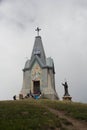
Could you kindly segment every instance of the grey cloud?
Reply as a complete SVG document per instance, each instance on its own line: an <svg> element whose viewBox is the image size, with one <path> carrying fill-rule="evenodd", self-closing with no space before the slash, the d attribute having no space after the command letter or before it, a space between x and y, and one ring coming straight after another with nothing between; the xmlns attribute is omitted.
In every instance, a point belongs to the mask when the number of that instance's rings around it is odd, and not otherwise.
<svg viewBox="0 0 87 130"><path fill-rule="evenodd" d="M4 1L0 9L0 15L4 17L0 17L5 21L6 21L10 24L11 22L11 24L15 24L20 27L24 27L22 26L27 27L25 26L29 25L29 23L33 23L35 21L36 17L36 11L34 5L33 6L32 2L28 1L25 0L21 2L21 0L17 1L17 0L13 1Z"/></svg>

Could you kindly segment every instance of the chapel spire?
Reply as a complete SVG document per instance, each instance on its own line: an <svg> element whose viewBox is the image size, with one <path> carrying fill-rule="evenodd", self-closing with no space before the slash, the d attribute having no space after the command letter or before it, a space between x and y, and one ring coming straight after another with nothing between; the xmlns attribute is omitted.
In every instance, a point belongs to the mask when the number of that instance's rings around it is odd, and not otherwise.
<svg viewBox="0 0 87 130"><path fill-rule="evenodd" d="M42 41L41 36L39 36L39 31L41 30L38 26L37 29L34 31L37 31L37 37L36 35L35 40L32 53L31 58L32 59L34 58L32 57L38 56L39 59L40 57L40 59L45 66L46 62L46 58L44 49Z"/></svg>

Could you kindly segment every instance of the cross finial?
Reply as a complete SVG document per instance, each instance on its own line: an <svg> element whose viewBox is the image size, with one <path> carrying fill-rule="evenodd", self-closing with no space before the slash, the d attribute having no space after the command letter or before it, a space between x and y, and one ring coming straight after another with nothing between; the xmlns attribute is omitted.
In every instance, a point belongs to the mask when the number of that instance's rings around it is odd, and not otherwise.
<svg viewBox="0 0 87 130"><path fill-rule="evenodd" d="M39 31L41 30L38 26L37 29L34 30L37 31L37 36L39 36Z"/></svg>

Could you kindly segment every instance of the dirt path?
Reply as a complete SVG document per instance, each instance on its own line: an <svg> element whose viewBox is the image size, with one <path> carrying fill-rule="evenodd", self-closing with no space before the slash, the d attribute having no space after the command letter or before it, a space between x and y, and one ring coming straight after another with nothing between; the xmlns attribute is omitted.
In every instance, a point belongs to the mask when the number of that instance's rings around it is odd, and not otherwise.
<svg viewBox="0 0 87 130"><path fill-rule="evenodd" d="M67 126L67 130L87 130L87 123L85 122L79 121L70 117L69 117L64 114L65 113L60 111L47 107L46 107L48 110L57 116L59 116L59 118L61 118L65 119L73 124L69 126Z"/></svg>

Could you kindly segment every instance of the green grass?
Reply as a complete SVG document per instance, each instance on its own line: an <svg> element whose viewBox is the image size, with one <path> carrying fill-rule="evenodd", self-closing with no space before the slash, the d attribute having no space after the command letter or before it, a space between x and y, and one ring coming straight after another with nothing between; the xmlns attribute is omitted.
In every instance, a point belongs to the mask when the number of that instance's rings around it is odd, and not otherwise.
<svg viewBox="0 0 87 130"><path fill-rule="evenodd" d="M50 129L54 129L58 127L61 127L61 124L59 118L54 115L44 108L44 107L37 103L38 102L34 100L30 101L28 100L24 100L22 101L12 101L0 102L0 130L41 130Z"/></svg>
<svg viewBox="0 0 87 130"><path fill-rule="evenodd" d="M66 114L75 118L79 118L78 119L87 121L87 105L78 103L67 103L58 101L54 101L43 99L45 100L28 100L10 101L0 101L0 130L55 130L56 128L60 128L60 130L64 130L63 124L67 126L67 125L71 125L71 122L68 122L68 121L53 114L45 107L43 106L48 106L52 108L55 108L56 110L65 111Z"/></svg>
<svg viewBox="0 0 87 130"><path fill-rule="evenodd" d="M74 118L81 120L87 121L87 104L78 103L72 102L57 101L53 101L47 100L46 101L42 102L44 101L39 101L41 102L45 103L43 104L46 105L57 110L64 111L65 111L65 114Z"/></svg>

